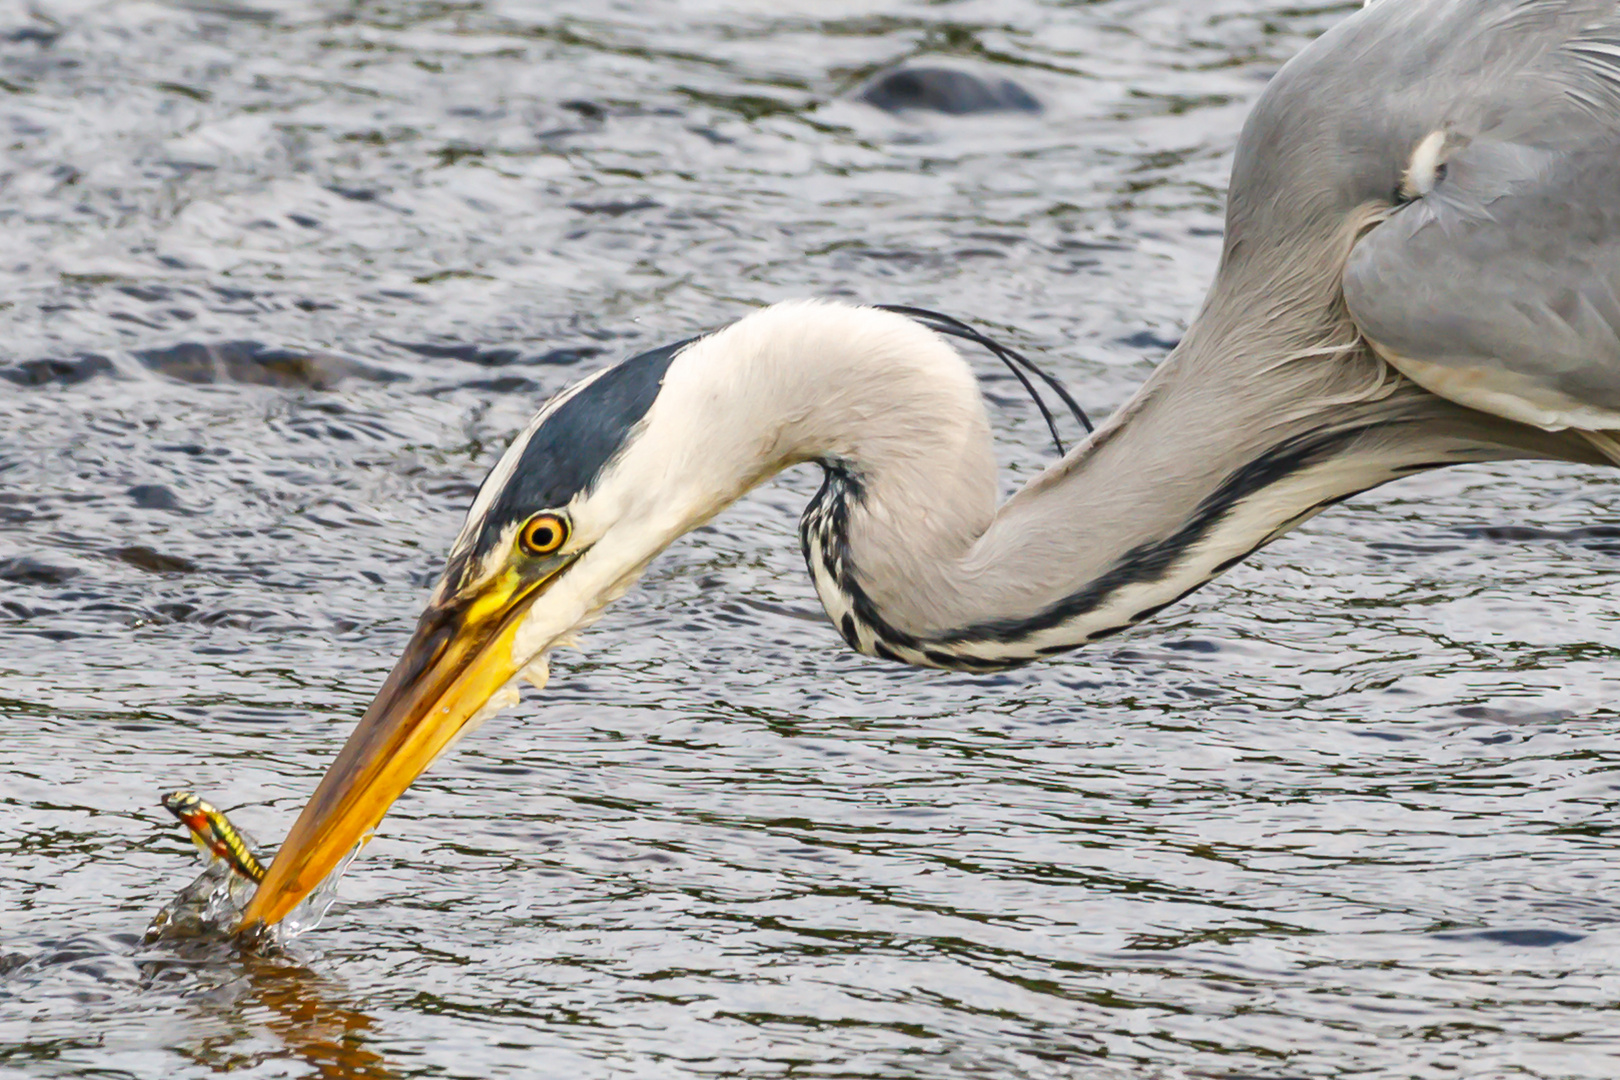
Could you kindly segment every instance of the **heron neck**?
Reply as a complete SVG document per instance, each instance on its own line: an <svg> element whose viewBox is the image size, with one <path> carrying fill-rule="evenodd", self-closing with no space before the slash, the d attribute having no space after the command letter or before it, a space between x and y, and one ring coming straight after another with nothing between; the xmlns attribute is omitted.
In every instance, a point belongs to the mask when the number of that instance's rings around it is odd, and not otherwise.
<svg viewBox="0 0 1620 1080"><path fill-rule="evenodd" d="M796 461L822 462L827 478L800 525L805 555L823 603L846 640L863 652L918 664L986 671L1073 649L1152 615L1329 505L1384 482L1440 465L1513 457L1574 457L1567 436L1538 431L1454 406L1404 381L1347 333L1336 347L1328 336L1232 330L1205 319L1108 423L997 509L990 433L978 387L962 360L935 336L887 314L828 306L795 309L772 322L764 311L691 350L706 391L693 397L716 421L709 463L746 462L728 481L737 494Z"/></svg>

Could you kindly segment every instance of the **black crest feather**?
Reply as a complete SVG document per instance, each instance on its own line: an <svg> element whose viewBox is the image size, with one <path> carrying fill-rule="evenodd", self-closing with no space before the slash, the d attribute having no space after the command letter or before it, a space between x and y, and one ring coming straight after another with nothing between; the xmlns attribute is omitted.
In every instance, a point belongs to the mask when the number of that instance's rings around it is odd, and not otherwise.
<svg viewBox="0 0 1620 1080"><path fill-rule="evenodd" d="M1047 373L1022 354L997 342L960 320L945 314L914 306L874 304L877 309L906 316L939 333L981 345L1003 362L1029 393L1046 422L1060 456L1066 452L1052 412L1025 372L1032 373L1058 394L1071 414L1089 434L1095 428L1085 412L1059 380Z"/></svg>

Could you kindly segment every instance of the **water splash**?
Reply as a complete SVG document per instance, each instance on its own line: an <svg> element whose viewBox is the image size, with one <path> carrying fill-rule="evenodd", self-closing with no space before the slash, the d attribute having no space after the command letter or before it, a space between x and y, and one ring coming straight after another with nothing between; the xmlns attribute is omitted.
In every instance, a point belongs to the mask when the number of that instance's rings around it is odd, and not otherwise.
<svg viewBox="0 0 1620 1080"><path fill-rule="evenodd" d="M226 859L198 846L197 851L204 864L203 871L158 911L144 933L143 943L235 935L247 905L256 890L255 883L235 869ZM333 872L276 926L258 929L245 937L252 948L268 951L284 946L294 938L317 927L336 897L338 883L359 850L359 845L340 862ZM263 863L268 864L272 856L247 832L238 830L247 847Z"/></svg>

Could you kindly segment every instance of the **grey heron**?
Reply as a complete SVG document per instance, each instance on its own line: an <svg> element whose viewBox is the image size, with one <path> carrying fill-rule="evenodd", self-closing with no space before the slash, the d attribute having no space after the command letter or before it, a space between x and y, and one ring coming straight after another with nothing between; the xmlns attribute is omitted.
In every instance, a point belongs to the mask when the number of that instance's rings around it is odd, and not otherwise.
<svg viewBox="0 0 1620 1080"><path fill-rule="evenodd" d="M1440 465L1517 458L1620 464L1620 6L1613 0L1378 0L1335 26L1281 69L1257 101L1235 149L1221 263L1203 306L1179 346L1105 425L998 508L989 422L973 376L955 349L933 330L894 312L819 302L778 303L705 337L636 356L559 393L525 428L484 481L409 645L302 812L244 917L244 927L278 921L375 827L395 798L465 729L515 697L518 679L544 685L549 654L599 617L665 547L765 479L794 463L819 462L826 478L800 522L805 557L827 614L853 649L906 663L981 672L1061 654L1144 620L1326 507L1379 484Z"/></svg>

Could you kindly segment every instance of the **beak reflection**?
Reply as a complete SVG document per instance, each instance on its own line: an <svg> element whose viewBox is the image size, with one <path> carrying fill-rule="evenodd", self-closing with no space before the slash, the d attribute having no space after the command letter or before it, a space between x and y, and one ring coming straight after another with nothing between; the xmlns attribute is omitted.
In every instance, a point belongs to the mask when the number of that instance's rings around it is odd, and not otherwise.
<svg viewBox="0 0 1620 1080"><path fill-rule="evenodd" d="M532 605L578 556L553 558L526 575L510 569L471 598L456 598L428 607L398 662L297 819L243 915L240 931L279 922L342 861L351 849L366 840L402 792L465 731L491 697L515 677L529 658L514 659L513 646L519 627Z"/></svg>

